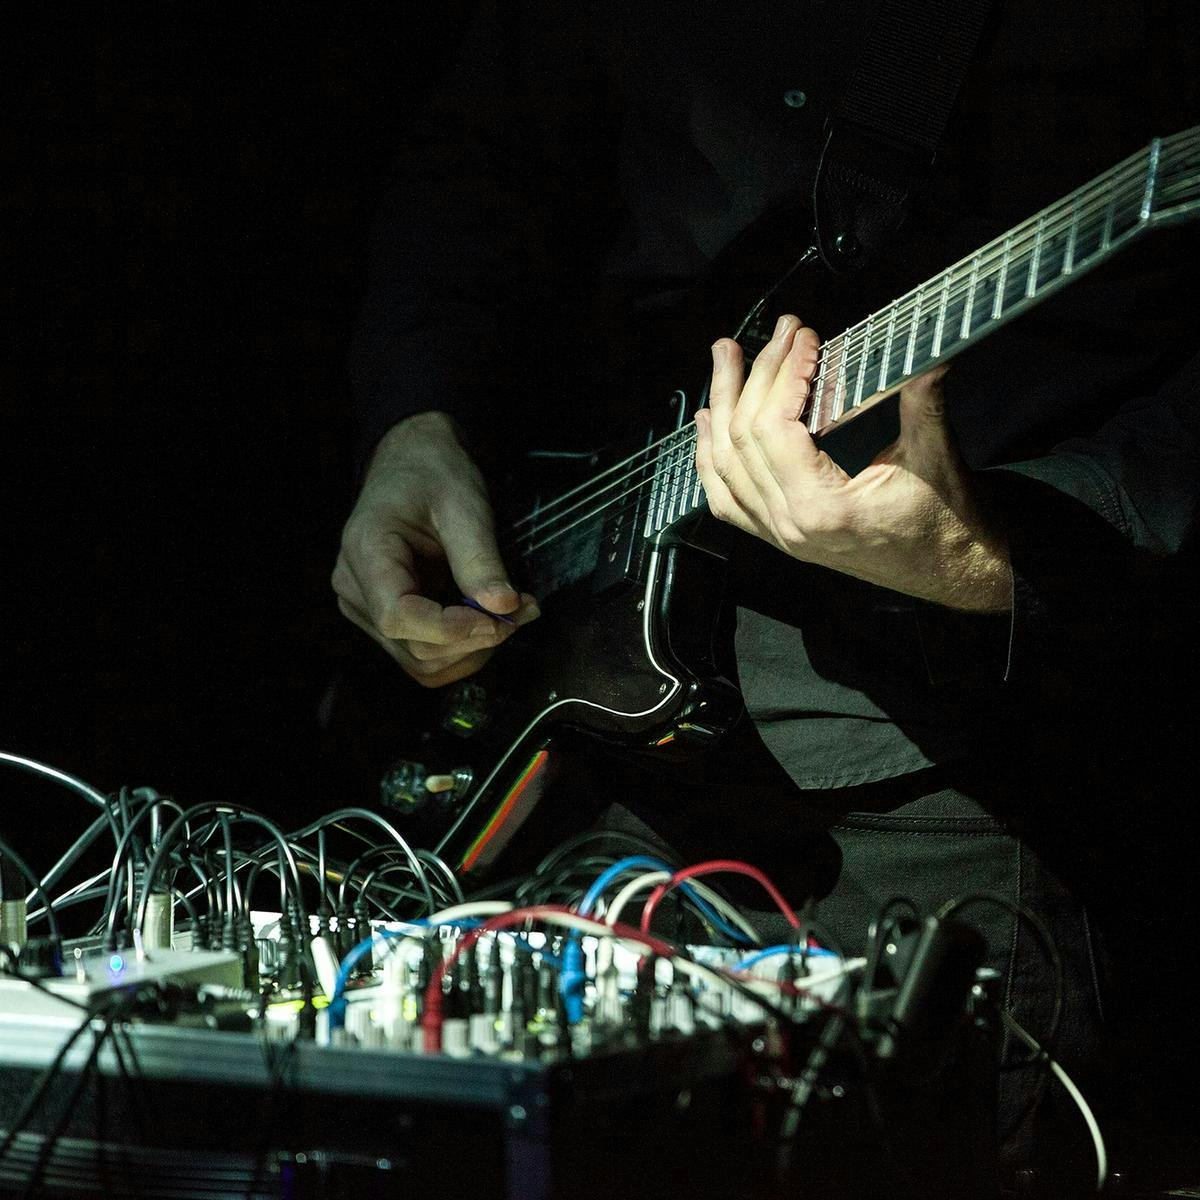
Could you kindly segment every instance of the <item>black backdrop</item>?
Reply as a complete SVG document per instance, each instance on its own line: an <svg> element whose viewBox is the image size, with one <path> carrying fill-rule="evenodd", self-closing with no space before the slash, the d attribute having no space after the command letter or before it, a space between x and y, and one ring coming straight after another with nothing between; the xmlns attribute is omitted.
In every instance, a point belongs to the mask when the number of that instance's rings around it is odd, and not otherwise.
<svg viewBox="0 0 1200 1200"><path fill-rule="evenodd" d="M318 24L253 5L209 17L190 6L103 16L80 4L4 39L11 93L4 115L2 391L3 555L0 561L0 747L44 759L107 788L148 783L190 802L231 796L284 816L362 797L358 782L341 773L316 720L322 694L362 637L340 621L328 583L339 529L352 498L345 357L363 282L366 238L397 135L451 51L468 4L373 6L355 21L325 9ZM6 774L0 781L0 827L29 852L79 830L88 814Z"/></svg>

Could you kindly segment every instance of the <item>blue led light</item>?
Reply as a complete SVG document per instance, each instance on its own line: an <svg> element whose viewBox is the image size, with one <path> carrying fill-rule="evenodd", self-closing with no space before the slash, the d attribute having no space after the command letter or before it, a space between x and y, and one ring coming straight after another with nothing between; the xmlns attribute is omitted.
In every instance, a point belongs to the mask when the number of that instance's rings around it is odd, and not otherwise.
<svg viewBox="0 0 1200 1200"><path fill-rule="evenodd" d="M111 973L119 973L123 971L125 964L123 957L118 954L113 954L108 961L108 966Z"/></svg>

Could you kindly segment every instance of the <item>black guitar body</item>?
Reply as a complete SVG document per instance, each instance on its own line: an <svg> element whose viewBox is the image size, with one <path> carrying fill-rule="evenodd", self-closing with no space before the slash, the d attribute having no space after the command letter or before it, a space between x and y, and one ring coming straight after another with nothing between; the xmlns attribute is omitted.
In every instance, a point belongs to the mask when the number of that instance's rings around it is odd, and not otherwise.
<svg viewBox="0 0 1200 1200"><path fill-rule="evenodd" d="M750 361L767 341L780 313L793 312L825 336L804 422L827 454L853 474L897 436L896 394L906 380L947 361L1111 258L1154 225L1172 225L1200 216L1200 126L1154 143L978 249L949 243L933 227L924 239L909 237L884 268L841 275L823 270L809 246L810 220L797 208L770 213L729 246L703 290L668 317L642 320L632 341L640 389L647 402L673 395L674 431L635 446L588 482L533 507L501 546L519 581L542 601L543 616L503 646L481 678L451 690L441 733L425 740L433 777L412 763L385 780L385 800L425 813L421 840L432 840L460 870L484 870L495 860L538 798L548 772L548 746L567 729L660 754L711 741L735 721L742 705L722 668L718 640L726 558L704 506L688 419L707 397L675 390L694 373L669 374L718 337L735 336ZM924 277L947 258L959 259L932 278ZM473 734L469 753L454 735ZM451 779L446 768L468 764Z"/></svg>
<svg viewBox="0 0 1200 1200"><path fill-rule="evenodd" d="M725 559L696 545L674 542L649 551L641 578L619 581L595 596L586 582L554 596L539 619L506 644L484 671L464 686L448 689L450 705L439 734L426 742L431 758L458 767L467 762L472 776L447 796L433 796L425 805L449 823L437 839L437 850L456 866L479 871L494 861L538 798L549 771L548 757L554 740L567 731L661 755L677 754L719 736L737 719L742 707L739 691L721 674L715 633L724 587ZM533 762L536 770L522 791L520 811L506 813L506 828L496 827L483 853L471 856L474 844ZM454 736L466 724L475 725L468 740ZM473 716L464 721L460 710L465 700Z"/></svg>
<svg viewBox="0 0 1200 1200"><path fill-rule="evenodd" d="M732 727L744 710L740 694L729 678L727 639L719 638L731 531L700 510L646 539L643 524L656 499L652 493L615 506L615 514L580 523L536 570L516 571L520 584L539 597L543 615L505 644L477 677L447 689L440 727L424 734L421 769L402 765L383 782L386 802L412 814L413 837L436 848L453 867L479 875L493 864L539 799L552 772L555 743L575 733L660 757L686 755L706 747ZM815 260L781 271L806 255L807 218L790 210L763 218L727 250L703 288L641 335L648 346L685 348L694 363L696 346L738 332L749 361L765 343L779 314L794 311L819 329L836 330L860 313L870 298L891 295L906 279L893 271L885 278L860 272L852 281L833 277ZM895 405L884 403L832 435L824 447L849 470L856 470L896 436ZM648 397L673 397L676 427L682 426L707 398L704 389L685 394L665 352L651 361L642 383ZM436 773L457 769L456 787L430 795L420 785L425 767ZM613 457L628 475L644 460L627 446ZM544 553L535 538L522 544ZM914 279L921 266L907 264ZM769 302L755 306L769 290Z"/></svg>

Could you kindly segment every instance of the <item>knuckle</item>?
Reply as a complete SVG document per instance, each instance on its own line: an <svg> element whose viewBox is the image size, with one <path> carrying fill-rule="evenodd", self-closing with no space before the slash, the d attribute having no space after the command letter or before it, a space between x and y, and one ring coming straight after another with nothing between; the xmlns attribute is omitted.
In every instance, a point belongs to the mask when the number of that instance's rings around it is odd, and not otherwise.
<svg viewBox="0 0 1200 1200"><path fill-rule="evenodd" d="M709 509L712 515L718 520L728 522L731 516L731 511L729 506L723 498L717 497L709 497Z"/></svg>
<svg viewBox="0 0 1200 1200"><path fill-rule="evenodd" d="M389 605L371 614L374 625L380 634L386 638L393 640L403 639L410 632L402 614L393 605Z"/></svg>
<svg viewBox="0 0 1200 1200"><path fill-rule="evenodd" d="M714 455L713 462L713 468L719 479L728 483L733 475L733 470L732 463L728 456L724 454Z"/></svg>
<svg viewBox="0 0 1200 1200"><path fill-rule="evenodd" d="M415 677L422 680L431 680L447 668L448 664L444 658L436 659L422 658L414 654L411 648L406 647L408 658L406 665L409 672Z"/></svg>
<svg viewBox="0 0 1200 1200"><path fill-rule="evenodd" d="M409 640L403 643L405 650L411 655L413 659L425 665L429 665L435 658L445 658L444 647L436 647L429 643Z"/></svg>

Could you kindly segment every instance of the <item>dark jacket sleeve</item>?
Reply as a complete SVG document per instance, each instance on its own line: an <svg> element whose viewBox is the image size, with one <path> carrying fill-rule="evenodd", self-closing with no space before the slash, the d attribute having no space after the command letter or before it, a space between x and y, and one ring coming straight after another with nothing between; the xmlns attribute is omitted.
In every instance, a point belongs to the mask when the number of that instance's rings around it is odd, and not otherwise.
<svg viewBox="0 0 1200 1200"><path fill-rule="evenodd" d="M1200 487L1200 354L1189 361L1158 394L1130 401L1092 437L1068 440L1044 457L985 472L981 478L987 505L1007 530L1014 577L1014 603L1005 677L1014 683L1029 679L1048 666L1085 671L1143 651L1146 638L1162 635L1169 605L1183 581L1182 557L1194 534Z"/></svg>
<svg viewBox="0 0 1200 1200"><path fill-rule="evenodd" d="M372 238L368 287L349 357L359 462L365 462L386 430L405 416L434 409L451 414L477 451L512 437L511 416L504 405L530 389L524 375L540 325L550 320L557 279L565 269L561 254L579 159L590 148L577 129L600 87L587 64L555 48L559 24L530 3L508 5L501 19L493 2L478 5L451 68L409 123Z"/></svg>

